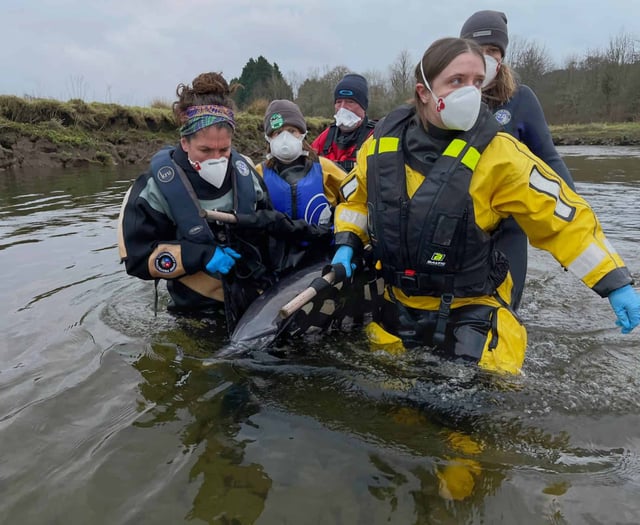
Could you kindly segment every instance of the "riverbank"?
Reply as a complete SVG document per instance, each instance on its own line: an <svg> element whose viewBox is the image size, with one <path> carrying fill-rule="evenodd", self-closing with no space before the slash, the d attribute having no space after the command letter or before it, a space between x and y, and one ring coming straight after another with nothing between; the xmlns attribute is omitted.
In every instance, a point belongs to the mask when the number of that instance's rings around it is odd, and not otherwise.
<svg viewBox="0 0 640 525"><path fill-rule="evenodd" d="M42 167L80 167L93 164L110 165L145 165L156 151L163 145L176 143L178 139L177 126L168 105L157 107L130 107L113 104L89 103L77 99L64 102L47 99L28 99L5 95L0 97L0 170ZM554 141L558 145L640 145L640 123L620 123L614 124L594 123L586 125L572 125L550 126ZM233 143L237 149L256 160L263 158L266 148L262 125L262 110L257 114L245 112L237 114L237 133ZM313 140L332 120L325 118L309 117L307 121L309 141Z"/></svg>

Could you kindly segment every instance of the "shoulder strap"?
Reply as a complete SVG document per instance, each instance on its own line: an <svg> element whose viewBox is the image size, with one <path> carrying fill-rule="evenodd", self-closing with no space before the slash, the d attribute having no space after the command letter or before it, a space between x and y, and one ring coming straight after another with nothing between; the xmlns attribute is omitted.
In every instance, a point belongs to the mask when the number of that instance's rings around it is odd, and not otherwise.
<svg viewBox="0 0 640 525"><path fill-rule="evenodd" d="M213 243L215 239L206 219L202 216L200 203L186 174L173 160L172 155L175 150L175 147L165 147L156 153L151 160L151 168L152 174L162 194L166 199L181 236L198 243Z"/></svg>

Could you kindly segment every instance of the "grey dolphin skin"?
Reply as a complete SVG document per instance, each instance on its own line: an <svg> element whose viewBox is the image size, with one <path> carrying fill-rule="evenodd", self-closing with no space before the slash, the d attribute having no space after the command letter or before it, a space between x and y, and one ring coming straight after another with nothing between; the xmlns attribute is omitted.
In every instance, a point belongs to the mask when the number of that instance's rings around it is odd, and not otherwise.
<svg viewBox="0 0 640 525"><path fill-rule="evenodd" d="M324 332L334 326L344 326L345 319L358 324L366 313L370 313L373 301L365 300L365 289L368 283L366 272L356 272L352 281L338 283L321 288L309 303L287 317L282 318L282 308L309 288L311 284L322 280L323 272L329 261L320 261L304 267L286 276L253 301L239 320L230 338L230 343L216 353L216 357L221 358L239 357L250 351L267 349L282 337L298 336L310 333Z"/></svg>

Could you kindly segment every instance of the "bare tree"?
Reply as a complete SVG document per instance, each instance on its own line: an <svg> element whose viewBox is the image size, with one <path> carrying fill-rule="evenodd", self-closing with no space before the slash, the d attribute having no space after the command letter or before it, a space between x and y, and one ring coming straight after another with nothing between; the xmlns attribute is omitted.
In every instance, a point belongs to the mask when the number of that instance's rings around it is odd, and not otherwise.
<svg viewBox="0 0 640 525"><path fill-rule="evenodd" d="M514 36L510 41L509 48L507 52L506 61L518 74L522 82L534 88L545 74L551 71L554 67L554 63L545 47L533 41Z"/></svg>
<svg viewBox="0 0 640 525"><path fill-rule="evenodd" d="M411 97L413 89L414 81L413 75L415 64L408 51L405 48L397 57L395 62L389 67L391 91L391 95L396 103L400 102Z"/></svg>

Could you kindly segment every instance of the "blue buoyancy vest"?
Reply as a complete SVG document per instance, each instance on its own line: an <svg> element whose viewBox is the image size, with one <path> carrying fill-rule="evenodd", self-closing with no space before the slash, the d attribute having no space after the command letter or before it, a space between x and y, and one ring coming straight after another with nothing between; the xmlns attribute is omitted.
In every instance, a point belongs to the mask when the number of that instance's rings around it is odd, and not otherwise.
<svg viewBox="0 0 640 525"><path fill-rule="evenodd" d="M184 170L177 165L172 158L175 147L166 147L157 152L151 159L151 169L153 176L168 204L175 221L180 236L196 243L211 244L215 239L192 186ZM250 166L244 157L232 149L230 159L234 205L234 209L225 211L240 213L254 213L257 198L252 175L258 176L254 169Z"/></svg>
<svg viewBox="0 0 640 525"><path fill-rule="evenodd" d="M322 168L319 162L314 162L306 175L292 185L285 180L274 170L263 164L263 177L273 204L277 210L287 214L293 219L302 219L311 224L327 224L331 218L331 206L325 195Z"/></svg>

